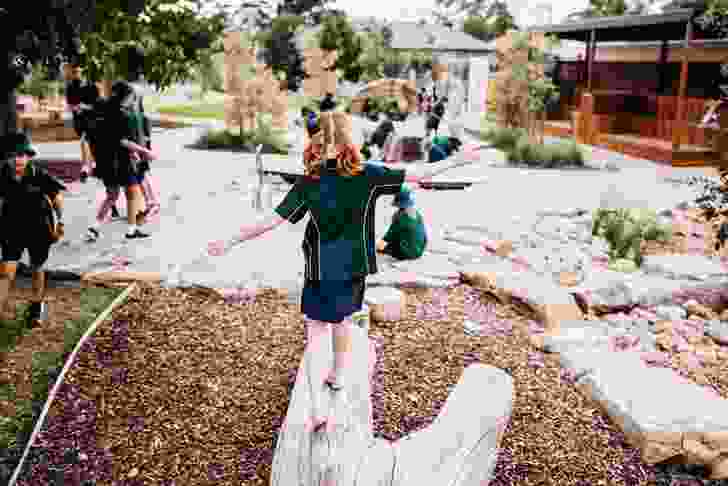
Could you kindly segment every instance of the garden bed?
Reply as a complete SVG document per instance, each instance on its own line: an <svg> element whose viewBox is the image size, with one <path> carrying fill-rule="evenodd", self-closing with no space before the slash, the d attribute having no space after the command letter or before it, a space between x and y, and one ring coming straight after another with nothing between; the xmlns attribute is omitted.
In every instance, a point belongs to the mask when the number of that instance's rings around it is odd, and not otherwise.
<svg viewBox="0 0 728 486"><path fill-rule="evenodd" d="M83 286L47 289L47 299L49 310L48 322L32 330L21 322L31 295L30 284L10 291L10 302L17 307L17 319L12 322L0 322L0 414L0 482L6 484L18 463L50 391L66 360L80 339L99 314L106 308L121 291L117 288L94 286Z"/></svg>
<svg viewBox="0 0 728 486"><path fill-rule="evenodd" d="M50 466L63 467L64 452L79 462L65 467L66 480L83 481L92 470L98 482L130 481L135 484L236 485L269 485L275 440L287 410L289 396L304 347L304 327L299 309L281 292L265 289L255 300L227 303L212 291L167 289L143 283L132 294L129 301L115 312L113 325L102 325L78 355L53 406L39 444L45 444ZM647 466L596 404L583 397L561 371L558 355L535 353L527 339L540 329L524 309L499 303L487 293L462 285L448 291L440 316L418 312L434 300L431 290L405 289L409 316L398 322L371 323L370 334L380 345L373 389L373 414L375 435L394 441L431 423L467 365L476 361L502 368L513 376L515 392L512 418L506 430L491 486L550 484L568 486L595 484L644 485L652 473L667 471L667 466ZM499 335L469 336L463 332L463 320L475 303L492 303L492 315L511 323L512 329ZM720 395L728 398L726 363L715 377ZM42 478L42 465L26 472L18 486L26 486L30 477Z"/></svg>

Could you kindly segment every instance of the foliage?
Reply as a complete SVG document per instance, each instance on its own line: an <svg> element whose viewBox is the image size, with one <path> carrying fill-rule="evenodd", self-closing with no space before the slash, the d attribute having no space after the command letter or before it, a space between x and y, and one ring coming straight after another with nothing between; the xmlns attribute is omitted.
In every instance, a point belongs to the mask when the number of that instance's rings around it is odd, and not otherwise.
<svg viewBox="0 0 728 486"><path fill-rule="evenodd" d="M485 15L473 15L466 17L463 23L463 31L468 34L485 42L491 41L507 32L508 30L516 28L515 20L508 10L507 3L496 0L491 5Z"/></svg>
<svg viewBox="0 0 728 486"><path fill-rule="evenodd" d="M521 136L511 148L507 150L507 161L516 164L522 163L530 166L548 168L555 168L567 166L584 166L584 155L576 143L567 143L547 144L533 143L527 136Z"/></svg>
<svg viewBox="0 0 728 486"><path fill-rule="evenodd" d="M239 133L233 133L227 130L209 130L198 139L196 143L197 147L208 149L241 149L247 145L255 146L261 144L271 147L275 153L287 155L288 150L283 131L275 130L269 120L264 115L258 115L257 128L252 131L242 131Z"/></svg>
<svg viewBox="0 0 728 486"><path fill-rule="evenodd" d="M208 18L202 16L191 2L170 0L147 0L144 10L139 16L125 15L113 8L111 2L103 2L94 12L97 29L82 35L81 61L88 79L95 81L103 79L117 79L124 76L119 54L128 46L138 46L143 48L145 53L145 79L160 89L192 78L196 67L202 63L206 57L222 51L222 38L226 18L220 13Z"/></svg>
<svg viewBox="0 0 728 486"><path fill-rule="evenodd" d="M526 32L514 34L513 44L507 52L499 52L499 63L503 63L506 67L506 76L497 83L497 93L506 126L517 127L523 126L527 114L526 109L532 113L543 113L547 102L553 97L558 95L558 91L548 74L539 74L539 65L544 66L546 59L545 53L540 49L530 46L530 34ZM523 55L526 50L529 63L515 64L510 61L515 57ZM547 49L556 46L559 42L555 36L546 36ZM534 131L534 124L530 124L529 134Z"/></svg>
<svg viewBox="0 0 728 486"><path fill-rule="evenodd" d="M640 267L643 261L643 256L641 252L641 242L653 240L658 241L668 241L671 236L671 227L657 224L655 211L647 210L607 209L599 209L595 211L592 236L604 238L609 246L609 257L610 263L614 264L620 259L628 259L633 261L636 266Z"/></svg>
<svg viewBox="0 0 728 486"><path fill-rule="evenodd" d="M325 18L319 33L319 45L321 49L332 51L337 50L337 59L332 69L341 71L341 76L344 80L352 82L358 82L362 75L364 70L359 61L359 59L363 51L363 41L354 31L350 21L346 16L332 15Z"/></svg>
<svg viewBox="0 0 728 486"><path fill-rule="evenodd" d="M707 4L707 8L696 20L697 25L712 36L716 36L721 38L728 37L728 0L709 0ZM728 77L726 73L728 70L728 63L723 63L721 67L722 78Z"/></svg>
<svg viewBox="0 0 728 486"><path fill-rule="evenodd" d="M515 148L518 141L526 135L526 131L524 129L516 127L497 127L487 131L483 134L483 138L491 143L495 149L509 152L514 148Z"/></svg>
<svg viewBox="0 0 728 486"><path fill-rule="evenodd" d="M255 39L263 48L263 58L265 63L272 68L273 73L280 79L286 79L289 91L297 91L306 75L304 68L304 61L303 56L296 44L296 34L303 28L305 20L303 16L293 15L281 15L273 19L270 30L256 34Z"/></svg>
<svg viewBox="0 0 728 486"><path fill-rule="evenodd" d="M369 113L400 113L398 98L394 96L368 96Z"/></svg>
<svg viewBox="0 0 728 486"><path fill-rule="evenodd" d="M18 89L19 92L41 99L49 97L59 93L62 83L57 81L50 81L48 78L48 68L42 64L38 64L33 67L31 74Z"/></svg>
<svg viewBox="0 0 728 486"><path fill-rule="evenodd" d="M212 90L219 92L224 92L224 87L223 80L224 58L222 53L213 54L209 48L200 53L200 63L195 69L197 81L201 89L201 95L203 96Z"/></svg>
<svg viewBox="0 0 728 486"><path fill-rule="evenodd" d="M702 192L696 199L695 202L708 222L718 220L714 249L718 251L725 246L728 236L728 169L723 168L719 169L720 179L719 184L707 178L703 177L691 177L687 183L691 186L699 186Z"/></svg>

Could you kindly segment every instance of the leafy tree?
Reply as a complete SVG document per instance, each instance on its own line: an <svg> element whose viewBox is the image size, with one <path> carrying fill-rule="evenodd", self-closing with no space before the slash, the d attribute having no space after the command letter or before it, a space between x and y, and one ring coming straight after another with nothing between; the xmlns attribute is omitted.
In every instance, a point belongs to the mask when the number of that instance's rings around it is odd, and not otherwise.
<svg viewBox="0 0 728 486"><path fill-rule="evenodd" d="M326 50L337 50L337 59L331 70L339 70L342 74L343 79L352 82L358 82L362 75L364 70L359 61L361 55L363 50L363 42L360 36L355 33L351 24L346 16L338 15L332 15L324 19L321 30L318 35L319 37L319 48Z"/></svg>
<svg viewBox="0 0 728 486"><path fill-rule="evenodd" d="M486 14L482 16L469 16L464 20L463 27L464 32L486 42L490 41L504 34L511 29L516 29L515 20L508 10L507 5L503 2L496 0L489 8Z"/></svg>
<svg viewBox="0 0 728 486"><path fill-rule="evenodd" d="M97 28L82 36L81 63L84 67L88 78L95 81L118 78L123 70L118 56L127 46L138 46L143 48L145 53L145 79L160 89L190 79L195 72L195 67L205 62L205 57L217 52L222 52L222 36L225 26L225 16L219 13L207 18L201 16L194 4L188 1L162 0L148 0L142 14L135 16L124 15L113 9L105 2L95 9Z"/></svg>
<svg viewBox="0 0 728 486"><path fill-rule="evenodd" d="M297 91L306 75L304 68L303 56L296 43L296 36L303 26L305 21L303 17L298 15L279 15L273 19L270 31L258 33L255 40L263 47L263 58L266 65L270 66L275 76L279 79L286 79L289 91Z"/></svg>

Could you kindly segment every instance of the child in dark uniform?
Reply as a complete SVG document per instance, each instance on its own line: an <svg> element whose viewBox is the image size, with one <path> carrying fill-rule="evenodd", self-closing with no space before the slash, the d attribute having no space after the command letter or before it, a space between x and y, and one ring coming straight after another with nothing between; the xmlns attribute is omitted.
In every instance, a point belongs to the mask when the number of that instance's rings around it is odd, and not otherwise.
<svg viewBox="0 0 728 486"><path fill-rule="evenodd" d="M392 220L392 224L383 238L377 245L377 250L400 260L407 260L416 259L422 256L428 240L426 230L422 216L415 207L414 199L409 189L404 187L394 198L393 205L399 208Z"/></svg>
<svg viewBox="0 0 728 486"><path fill-rule="evenodd" d="M43 267L48 258L51 245L63 236L62 207L63 203L62 192L66 187L43 169L34 165L30 159L36 155L26 135L19 133L7 135L2 142L4 163L0 169L0 198L4 199L0 220L0 245L2 249L2 258L0 262L0 307L3 319L14 319L14 310L7 307L10 288L15 279L18 263L24 251L28 250L32 272L32 294L29 318L30 327L34 327L47 319L47 306L44 302L45 292L45 275Z"/></svg>
<svg viewBox="0 0 728 486"><path fill-rule="evenodd" d="M430 177L406 176L404 170L393 170L378 165L362 163L358 149L351 141L350 119L346 113L325 112L320 115L321 132L315 136L304 152L305 176L298 181L275 210L276 215L269 220L242 228L237 242L245 241L259 236L286 221L297 224L309 211L311 216L305 232L303 247L305 258L305 279L301 302L301 309L307 324L307 340L310 350L327 337L333 324L333 343L334 365L327 375L326 370L312 370L311 383L325 383L335 390L341 389L344 384L343 375L348 365L352 324L351 315L362 308L366 275L377 273L374 228L376 200L380 195L396 195L405 181L417 183ZM317 414L321 409L314 405L313 423L316 428L328 421Z"/></svg>

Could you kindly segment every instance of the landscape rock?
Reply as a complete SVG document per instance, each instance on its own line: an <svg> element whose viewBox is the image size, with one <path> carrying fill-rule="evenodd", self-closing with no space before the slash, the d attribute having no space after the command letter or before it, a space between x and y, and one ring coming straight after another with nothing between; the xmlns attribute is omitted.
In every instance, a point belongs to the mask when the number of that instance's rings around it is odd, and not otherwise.
<svg viewBox="0 0 728 486"><path fill-rule="evenodd" d="M665 446L664 438L674 434L687 434L696 435L706 432L728 431L728 417L725 413L728 400L708 397L702 387L677 376L672 369L647 367L638 359L636 353L595 353L591 356L571 352L569 356L573 366L587 370L580 379L578 388L591 399L600 403L615 423L619 425L630 443L641 447L643 459L652 465L675 455L675 437L671 449L663 450L664 455L657 454L652 444ZM686 454L680 443L679 454ZM639 388L634 388L634 383L641 383Z"/></svg>
<svg viewBox="0 0 728 486"><path fill-rule="evenodd" d="M405 316L407 311L405 294L399 289L388 287L376 287L365 290L364 302L369 306L370 314L372 322L397 321L401 320Z"/></svg>
<svg viewBox="0 0 728 486"><path fill-rule="evenodd" d="M705 334L712 338L716 343L726 346L728 346L728 323L724 321L716 320L711 320L706 323L705 328Z"/></svg>
<svg viewBox="0 0 728 486"><path fill-rule="evenodd" d="M681 306L671 305L658 305L654 310L654 312L659 318L669 320L681 320L687 318L687 310Z"/></svg>
<svg viewBox="0 0 728 486"><path fill-rule="evenodd" d="M722 277L726 273L719 261L700 255L649 255L645 257L642 266L642 270L653 275L663 275L675 279L695 280L704 281L711 278Z"/></svg>

